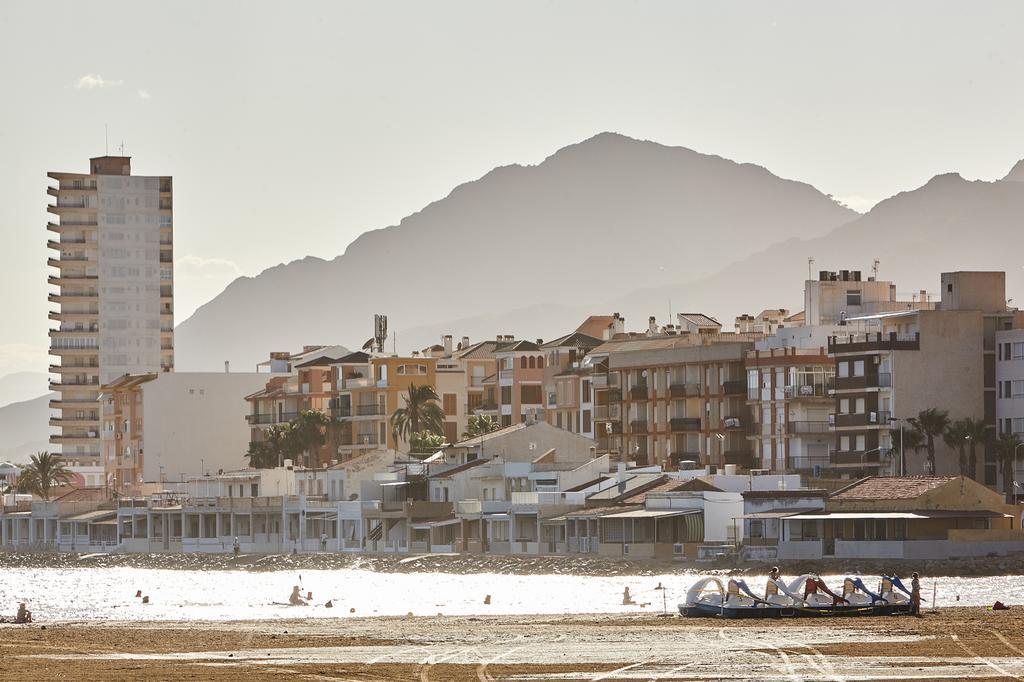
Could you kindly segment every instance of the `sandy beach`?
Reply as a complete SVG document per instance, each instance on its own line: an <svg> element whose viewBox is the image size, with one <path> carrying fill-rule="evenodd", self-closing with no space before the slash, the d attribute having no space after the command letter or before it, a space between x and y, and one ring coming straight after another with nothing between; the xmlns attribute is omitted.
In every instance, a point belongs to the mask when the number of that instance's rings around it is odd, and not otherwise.
<svg viewBox="0 0 1024 682"><path fill-rule="evenodd" d="M998 613L978 608L949 608L918 618L907 617L758 621L729 621L648 616L585 616L426 617L169 623L55 623L0 627L0 652L5 680L75 679L252 680L284 678L327 680L741 680L885 680L1024 679L1024 624L1017 609Z"/></svg>

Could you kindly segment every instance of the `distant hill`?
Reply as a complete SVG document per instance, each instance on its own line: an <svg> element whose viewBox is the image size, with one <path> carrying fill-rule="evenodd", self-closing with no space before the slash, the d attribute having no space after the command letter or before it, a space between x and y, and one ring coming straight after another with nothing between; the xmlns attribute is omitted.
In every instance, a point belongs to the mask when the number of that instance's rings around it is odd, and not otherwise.
<svg viewBox="0 0 1024 682"><path fill-rule="evenodd" d="M48 423L50 411L47 403L57 395L52 393L29 400L10 404L0 407L0 461L11 461L15 463L23 463L28 461L30 455L41 450L49 449L48 441L50 430Z"/></svg>
<svg viewBox="0 0 1024 682"><path fill-rule="evenodd" d="M229 359L234 367L249 367L274 350L294 350L316 338L358 347L372 335L372 314L387 313L401 351L437 340L408 333L454 320L554 304L571 308L613 300L638 289L699 280L791 236L817 237L859 216L807 184L779 178L762 167L607 133L557 151L537 166L505 166L454 189L449 196L402 220L399 225L367 232L354 241L343 254L329 261L313 257L268 269L256 277L239 279L176 328L176 366L181 370L217 370ZM749 289L749 281L731 282L730 291L737 296Z"/></svg>
<svg viewBox="0 0 1024 682"><path fill-rule="evenodd" d="M48 390L48 377L47 373L25 371L12 373L0 377L0 407L11 403L28 400L36 397Z"/></svg>

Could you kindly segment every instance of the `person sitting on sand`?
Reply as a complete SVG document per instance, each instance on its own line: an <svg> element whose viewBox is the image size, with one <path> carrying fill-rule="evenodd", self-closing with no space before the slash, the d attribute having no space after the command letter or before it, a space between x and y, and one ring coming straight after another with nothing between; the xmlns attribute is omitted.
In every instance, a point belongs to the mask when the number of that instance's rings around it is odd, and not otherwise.
<svg viewBox="0 0 1024 682"><path fill-rule="evenodd" d="M15 620L15 624L26 624L32 622L32 613L26 607L26 603L20 603Z"/></svg>
<svg viewBox="0 0 1024 682"><path fill-rule="evenodd" d="M289 603L292 605L306 605L306 602L302 599L299 586L295 585L289 598Z"/></svg>

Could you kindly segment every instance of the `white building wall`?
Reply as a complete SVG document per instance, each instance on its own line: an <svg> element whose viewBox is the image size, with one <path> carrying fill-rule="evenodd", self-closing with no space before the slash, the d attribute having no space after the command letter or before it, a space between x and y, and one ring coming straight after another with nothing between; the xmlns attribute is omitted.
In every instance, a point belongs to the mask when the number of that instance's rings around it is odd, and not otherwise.
<svg viewBox="0 0 1024 682"><path fill-rule="evenodd" d="M154 380L143 385L143 425L144 481L160 481L174 481L201 474L201 467L210 472L237 470L248 465L244 455L248 448L250 430L245 418L249 407L243 397L262 388L268 379L268 374L250 373L163 372Z"/></svg>
<svg viewBox="0 0 1024 682"><path fill-rule="evenodd" d="M160 299L161 265L159 261L159 177L99 175L97 179L97 226L99 257L98 263L100 384L108 383L127 373L139 373L160 371ZM169 284L171 264L167 264L167 275Z"/></svg>

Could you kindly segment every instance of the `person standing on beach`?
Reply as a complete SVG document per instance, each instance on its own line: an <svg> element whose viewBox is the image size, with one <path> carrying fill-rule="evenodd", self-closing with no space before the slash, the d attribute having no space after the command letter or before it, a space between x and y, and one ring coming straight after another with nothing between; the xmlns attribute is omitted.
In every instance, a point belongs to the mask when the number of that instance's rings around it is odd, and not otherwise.
<svg viewBox="0 0 1024 682"><path fill-rule="evenodd" d="M235 557L239 556L240 552L240 545L238 537L235 537L233 541L233 553Z"/></svg>
<svg viewBox="0 0 1024 682"><path fill-rule="evenodd" d="M912 572L911 589L911 614L922 618L920 611L921 598L919 574L916 572Z"/></svg>

